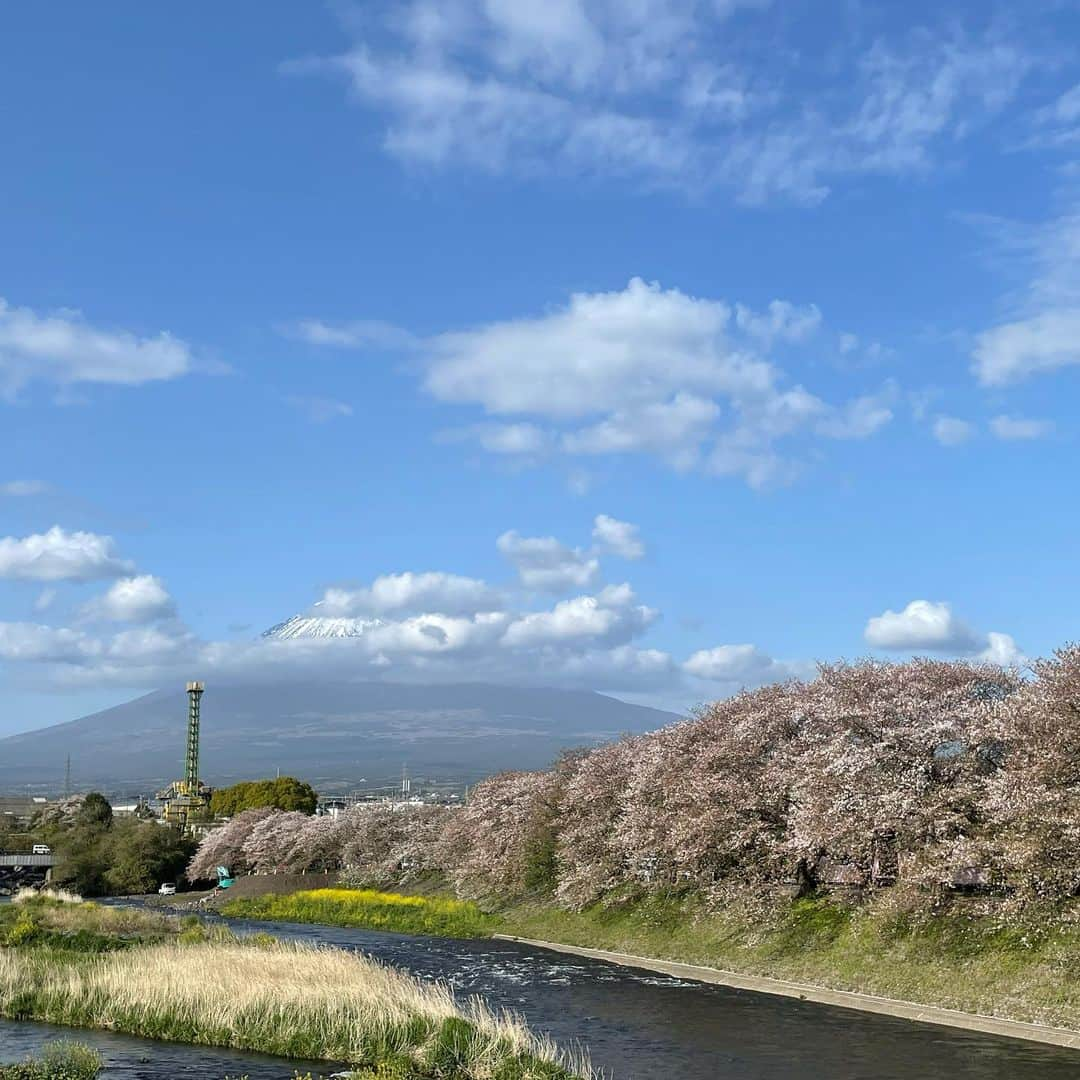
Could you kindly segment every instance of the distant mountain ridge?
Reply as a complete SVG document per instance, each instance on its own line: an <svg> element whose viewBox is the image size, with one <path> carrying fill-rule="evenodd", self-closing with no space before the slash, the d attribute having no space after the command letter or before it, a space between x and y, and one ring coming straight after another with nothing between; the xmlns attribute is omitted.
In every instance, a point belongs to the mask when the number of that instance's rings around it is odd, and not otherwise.
<svg viewBox="0 0 1080 1080"><path fill-rule="evenodd" d="M208 685L202 706L201 765L202 778L213 785L271 775L279 768L325 788L366 779L370 784L394 782L405 762L413 776L466 784L504 769L532 769L546 766L563 750L658 728L680 719L674 714L587 691L518 687L478 683L435 685L298 681L278 684ZM0 790L44 786L53 791L62 790L66 756L71 755L73 786L149 791L182 773L186 723L186 700L183 686L155 692L74 721L0 739Z"/></svg>

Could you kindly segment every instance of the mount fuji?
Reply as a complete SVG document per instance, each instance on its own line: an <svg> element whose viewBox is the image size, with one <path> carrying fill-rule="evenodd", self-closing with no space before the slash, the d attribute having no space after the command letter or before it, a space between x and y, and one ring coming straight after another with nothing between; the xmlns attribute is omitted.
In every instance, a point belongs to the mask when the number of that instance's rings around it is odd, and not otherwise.
<svg viewBox="0 0 1080 1080"><path fill-rule="evenodd" d="M382 620L373 618L351 617L339 617L316 615L296 615L264 631L261 637L281 640L304 639L336 639L360 637L369 630L385 625Z"/></svg>
<svg viewBox="0 0 1080 1080"><path fill-rule="evenodd" d="M592 745L674 723L679 716L588 691L473 683L425 685L395 683L296 680L287 682L231 684L209 682L202 702L201 775L211 786L274 775L277 770L306 779L325 793L350 789L364 779L370 788L397 783L404 763L417 783L464 784L503 770L546 768L564 749ZM56 794L64 789L65 762L69 754L75 790L100 789L108 793L151 794L183 772L187 702L182 684L64 723L0 739L0 787ZM339 625L333 633L345 634L349 628Z"/></svg>

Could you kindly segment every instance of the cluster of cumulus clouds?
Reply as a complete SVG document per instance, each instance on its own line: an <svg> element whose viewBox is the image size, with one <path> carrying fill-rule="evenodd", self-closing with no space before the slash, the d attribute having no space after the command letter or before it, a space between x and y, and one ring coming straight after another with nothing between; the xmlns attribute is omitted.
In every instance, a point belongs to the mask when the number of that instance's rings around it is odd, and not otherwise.
<svg viewBox="0 0 1080 1080"><path fill-rule="evenodd" d="M328 77L347 87L349 103L369 114L364 137L381 127L383 152L411 168L478 171L495 176L544 176L718 195L745 205L818 205L836 189L872 177L929 177L955 171L958 156L979 151L1014 160L1019 153L1063 176L1062 190L1074 193L1080 130L1080 84L1050 42L1074 31L1067 5L1051 5L1033 22L990 5L966 18L913 8L887 27L861 5L831 5L828 16L767 0L636 0L561 0L541 5L502 0L372 0L362 20L343 19L348 46L334 54L299 58L282 65L285 75ZM595 453L644 447L682 464L691 460L723 407L741 420L708 456L710 468L760 479L770 431L817 428L831 435L881 426L888 401L864 404L860 418L828 413L818 401L762 391L763 370L730 368L722 387L677 361L669 378L677 390L666 397L606 396L600 421L557 435L537 424L495 425L476 434L495 453ZM1002 302L1002 318L967 334L970 369L980 387L993 391L1080 362L1077 256L1078 202L1066 195L1058 215L1036 224L980 218L1005 243L1010 262L1032 262L1029 286ZM523 402L482 376L483 349L536 341L528 321L505 326L482 342L470 334L438 343L449 352L428 379L428 389L447 400L476 402L495 414L524 413ZM1054 431L1047 420L1001 413L989 423L949 410L931 418L930 432L945 447L957 446L981 435L1003 440L1038 439ZM553 397L546 419L572 419L583 400L572 381ZM598 341L614 297L576 298L569 315L596 316ZM715 309L683 302L690 352ZM349 328L312 325L312 339L328 345L350 343ZM829 49L807 47L828 26ZM624 306L641 300L629 289Z"/></svg>
<svg viewBox="0 0 1080 1080"><path fill-rule="evenodd" d="M121 555L112 537L55 527L41 533L0 539L0 578L41 586L34 619L0 622L0 663L29 682L57 687L152 686L189 677L191 673L232 681L324 677L431 683L473 680L584 688L688 702L813 672L811 663L776 659L753 644L723 644L697 650L683 660L643 642L659 621L660 611L641 602L630 583L606 580L605 569L645 558L645 545L635 525L603 514L594 517L590 544L573 547L553 537L530 537L511 530L498 537L495 546L514 574L501 584L443 571L390 573L363 584L328 586L308 610L255 640L204 641L183 623L165 583ZM868 620L864 639L882 651L941 653L1010 664L1024 659L1008 634L980 634L958 619L946 604L918 600ZM62 589L99 583L102 591L65 606ZM65 618L46 620L56 608L65 608Z"/></svg>
<svg viewBox="0 0 1080 1080"><path fill-rule="evenodd" d="M635 277L619 290L573 293L566 302L543 313L420 338L376 321L331 324L315 319L300 321L290 332L315 346L398 352L418 377L422 392L441 403L476 410L476 422L439 432L441 440L466 444L521 466L556 461L582 466L595 459L632 455L652 458L677 471L738 478L757 488L787 482L798 474L819 442L869 439L892 421L899 390L889 379L834 402L791 379L776 357L803 346L828 355L862 347L853 335L828 332L818 307L775 299L763 308L694 295Z"/></svg>
<svg viewBox="0 0 1080 1080"><path fill-rule="evenodd" d="M1007 443L1053 436L1054 422L1010 412L983 419L928 407L938 391L915 391L873 371L888 351L879 343L827 325L818 306L777 298L760 307L690 293L633 276L621 289L572 293L565 302L536 313L423 336L372 319L332 323L312 317L279 328L315 347L358 350L396 357L422 393L468 421L432 432L437 441L461 445L517 468L551 464L567 470L575 489L587 490L592 463L615 459L650 459L676 471L739 480L756 489L789 483L822 460L827 447L867 441L888 429L905 403L916 421L943 447L958 447L985 433ZM194 374L229 370L165 331L149 338L95 326L76 311L39 312L0 301L0 398L15 398L33 381L53 386L60 400L85 384L135 386ZM1060 232L1027 241L1042 269L1017 320L979 336L973 368L979 384L995 390L1033 375L1080 361L1074 342L1080 278L1076 221L1071 221L1072 259L1058 259ZM316 424L350 418L353 406L333 399L292 395L284 401ZM830 387L810 387L791 372L814 369ZM842 380L835 373L854 365Z"/></svg>

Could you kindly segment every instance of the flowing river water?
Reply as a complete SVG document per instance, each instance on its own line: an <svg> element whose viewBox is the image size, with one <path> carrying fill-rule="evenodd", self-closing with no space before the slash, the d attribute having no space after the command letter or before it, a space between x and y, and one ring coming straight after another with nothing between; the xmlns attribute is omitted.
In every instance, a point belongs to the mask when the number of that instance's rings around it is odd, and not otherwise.
<svg viewBox="0 0 1080 1080"><path fill-rule="evenodd" d="M682 980L503 941L454 940L292 924L232 922L237 932L259 929L285 937L361 951L426 979L447 981L461 996L482 995L492 1006L520 1011L535 1030L547 1032L562 1044L583 1043L589 1048L594 1064L615 1080L1046 1080L1079 1080L1080 1052ZM100 1047L108 1064L102 1077L146 1080L247 1075L252 1080L287 1080L296 1067L318 1073L321 1066L228 1051L157 1043L116 1035L0 1021L0 1060L14 1060L59 1037L75 1037Z"/></svg>

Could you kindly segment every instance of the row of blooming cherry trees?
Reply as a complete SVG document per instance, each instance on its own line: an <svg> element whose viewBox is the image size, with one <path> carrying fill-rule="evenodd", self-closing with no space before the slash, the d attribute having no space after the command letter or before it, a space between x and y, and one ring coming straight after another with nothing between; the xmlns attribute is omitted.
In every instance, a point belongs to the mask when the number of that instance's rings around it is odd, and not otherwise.
<svg viewBox="0 0 1080 1080"><path fill-rule="evenodd" d="M477 785L464 808L360 806L334 820L261 809L240 814L204 839L188 873L208 877L218 863L262 874L340 868L353 883L387 884L435 870L446 875L462 897L510 897L544 891L569 907L581 907L619 890L692 889L719 904L733 895L764 894L779 887L887 884L897 879L933 887L960 883L1004 886L1022 898L1071 896L1080 886L1080 648L1071 647L1034 666L1031 679L993 666L921 659L899 665L871 662L825 665L813 682L791 682L742 693L699 710L691 719L654 733L567 755L547 772L502 774Z"/></svg>

